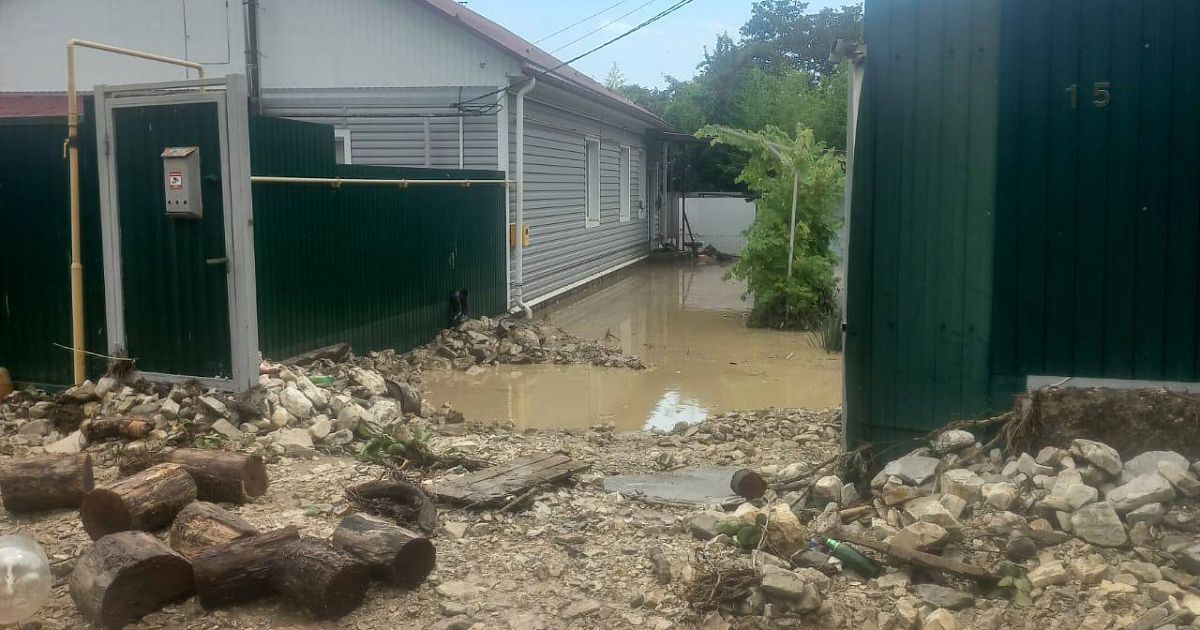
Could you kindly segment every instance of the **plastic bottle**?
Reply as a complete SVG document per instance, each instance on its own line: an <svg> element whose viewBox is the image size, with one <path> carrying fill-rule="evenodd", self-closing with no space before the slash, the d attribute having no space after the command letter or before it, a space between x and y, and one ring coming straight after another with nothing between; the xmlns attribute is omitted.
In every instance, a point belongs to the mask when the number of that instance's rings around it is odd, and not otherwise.
<svg viewBox="0 0 1200 630"><path fill-rule="evenodd" d="M48 560L40 545L20 534L0 536L0 624L13 624L29 619L41 608L50 597L52 580Z"/></svg>
<svg viewBox="0 0 1200 630"><path fill-rule="evenodd" d="M869 578L877 577L881 571L881 567L871 559L849 545L826 536L821 536L821 542L830 549L832 555L842 561L845 567L849 568L863 576Z"/></svg>

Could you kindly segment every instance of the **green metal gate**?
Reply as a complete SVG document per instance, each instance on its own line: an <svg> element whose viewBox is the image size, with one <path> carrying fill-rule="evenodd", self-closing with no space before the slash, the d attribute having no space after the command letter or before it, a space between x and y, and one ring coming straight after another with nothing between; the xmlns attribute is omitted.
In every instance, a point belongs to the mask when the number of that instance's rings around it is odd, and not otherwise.
<svg viewBox="0 0 1200 630"><path fill-rule="evenodd" d="M1200 59L1200 3L1193 0L867 0L865 17L868 52L855 155L848 279L846 382L847 441L910 448L904 441L955 420L1007 410L1030 376L1200 381L1200 93L1195 70Z"/></svg>
<svg viewBox="0 0 1200 630"><path fill-rule="evenodd" d="M231 349L222 182L223 175L217 102L124 107L113 111L112 151L116 172L127 352L138 359L138 368L158 373L231 378ZM203 214L199 219L169 217L165 213L164 174L161 153L165 147L199 147Z"/></svg>
<svg viewBox="0 0 1200 630"><path fill-rule="evenodd" d="M208 386L241 389L257 382L258 350L252 236L247 109L244 77L233 75L225 78L126 86L96 86L96 100L102 230L105 258L105 296L109 352L133 357L142 372L158 380L198 379ZM199 190L201 216L168 214L167 196ZM198 157L198 166L174 163L168 171L164 151L170 147Z"/></svg>

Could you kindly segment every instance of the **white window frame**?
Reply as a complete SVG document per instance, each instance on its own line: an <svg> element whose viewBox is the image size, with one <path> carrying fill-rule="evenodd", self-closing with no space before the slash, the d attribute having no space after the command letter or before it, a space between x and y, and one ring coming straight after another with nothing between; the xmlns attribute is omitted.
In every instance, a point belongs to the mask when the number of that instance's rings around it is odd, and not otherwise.
<svg viewBox="0 0 1200 630"><path fill-rule="evenodd" d="M638 219L644 219L646 215L647 201L646 190L647 176L647 172L645 168L645 150L640 148L637 153L638 158L637 165L637 171L639 179L637 188L638 190Z"/></svg>
<svg viewBox="0 0 1200 630"><path fill-rule="evenodd" d="M585 136L585 173L584 184L585 202L585 227L595 227L601 224L601 142L599 136Z"/></svg>
<svg viewBox="0 0 1200 630"><path fill-rule="evenodd" d="M632 154L631 147L627 145L620 145L619 150L619 164L620 222L627 222L631 220L632 196L632 180L631 176L632 160Z"/></svg>
<svg viewBox="0 0 1200 630"><path fill-rule="evenodd" d="M340 140L343 148L342 152L344 159L343 164L352 164L351 137L351 129L334 129L335 149L335 162L337 157L336 147Z"/></svg>

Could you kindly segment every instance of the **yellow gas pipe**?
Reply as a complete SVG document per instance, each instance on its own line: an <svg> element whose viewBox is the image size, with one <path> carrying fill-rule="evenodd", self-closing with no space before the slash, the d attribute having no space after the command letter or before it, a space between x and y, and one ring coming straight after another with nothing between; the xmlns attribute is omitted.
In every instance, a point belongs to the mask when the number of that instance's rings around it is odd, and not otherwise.
<svg viewBox="0 0 1200 630"><path fill-rule="evenodd" d="M199 63L78 39L70 39L67 43L67 68L68 136L64 144L69 155L69 166L71 226L71 265L72 345L74 381L77 385L86 379L85 358L85 331L83 293L83 269L81 259L81 237L79 191L79 165L77 144L78 134L78 108L75 79L74 50L76 46L197 69L199 79L205 78L204 69Z"/></svg>

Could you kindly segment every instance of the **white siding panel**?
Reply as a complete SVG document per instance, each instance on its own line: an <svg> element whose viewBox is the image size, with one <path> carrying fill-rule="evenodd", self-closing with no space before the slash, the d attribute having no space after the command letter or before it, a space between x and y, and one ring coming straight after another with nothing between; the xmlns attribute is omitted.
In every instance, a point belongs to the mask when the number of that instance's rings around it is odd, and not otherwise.
<svg viewBox="0 0 1200 630"><path fill-rule="evenodd" d="M638 154L645 146L641 134L583 115L569 112L543 101L527 97L525 132L525 220L530 226L531 243L524 252L524 295L527 302L534 301L553 292L647 255L649 249L647 218L638 216L640 169ZM586 139L588 135L600 137L601 146L601 208L599 225L586 228ZM630 146L634 197L630 221L620 222L620 148L622 144ZM516 122L514 118L509 124L515 135Z"/></svg>
<svg viewBox="0 0 1200 630"><path fill-rule="evenodd" d="M354 164L425 167L425 123L420 114L437 115L430 118L430 166L437 168L457 168L459 151L458 112L451 104L491 90L491 88L466 88L354 89L322 90L275 90L264 93L264 109L268 114L320 123L351 130L351 153ZM497 161L496 114L463 117L464 168L495 170Z"/></svg>
<svg viewBox="0 0 1200 630"><path fill-rule="evenodd" d="M264 88L452 86L459 85L500 85L507 82L506 76L521 73L516 60L446 19L410 0L260 0L264 16L260 23L260 46L263 54L262 81Z"/></svg>
<svg viewBox="0 0 1200 630"><path fill-rule="evenodd" d="M66 68L65 45L69 38L80 38L204 63L210 77L244 72L244 32L241 3L224 0L187 0L168 2L161 0L0 0L0 92L40 91L63 92L66 88ZM94 85L150 82L196 78L196 73L181 67L131 58L93 50L79 49L76 54L77 84L80 91L91 91Z"/></svg>

